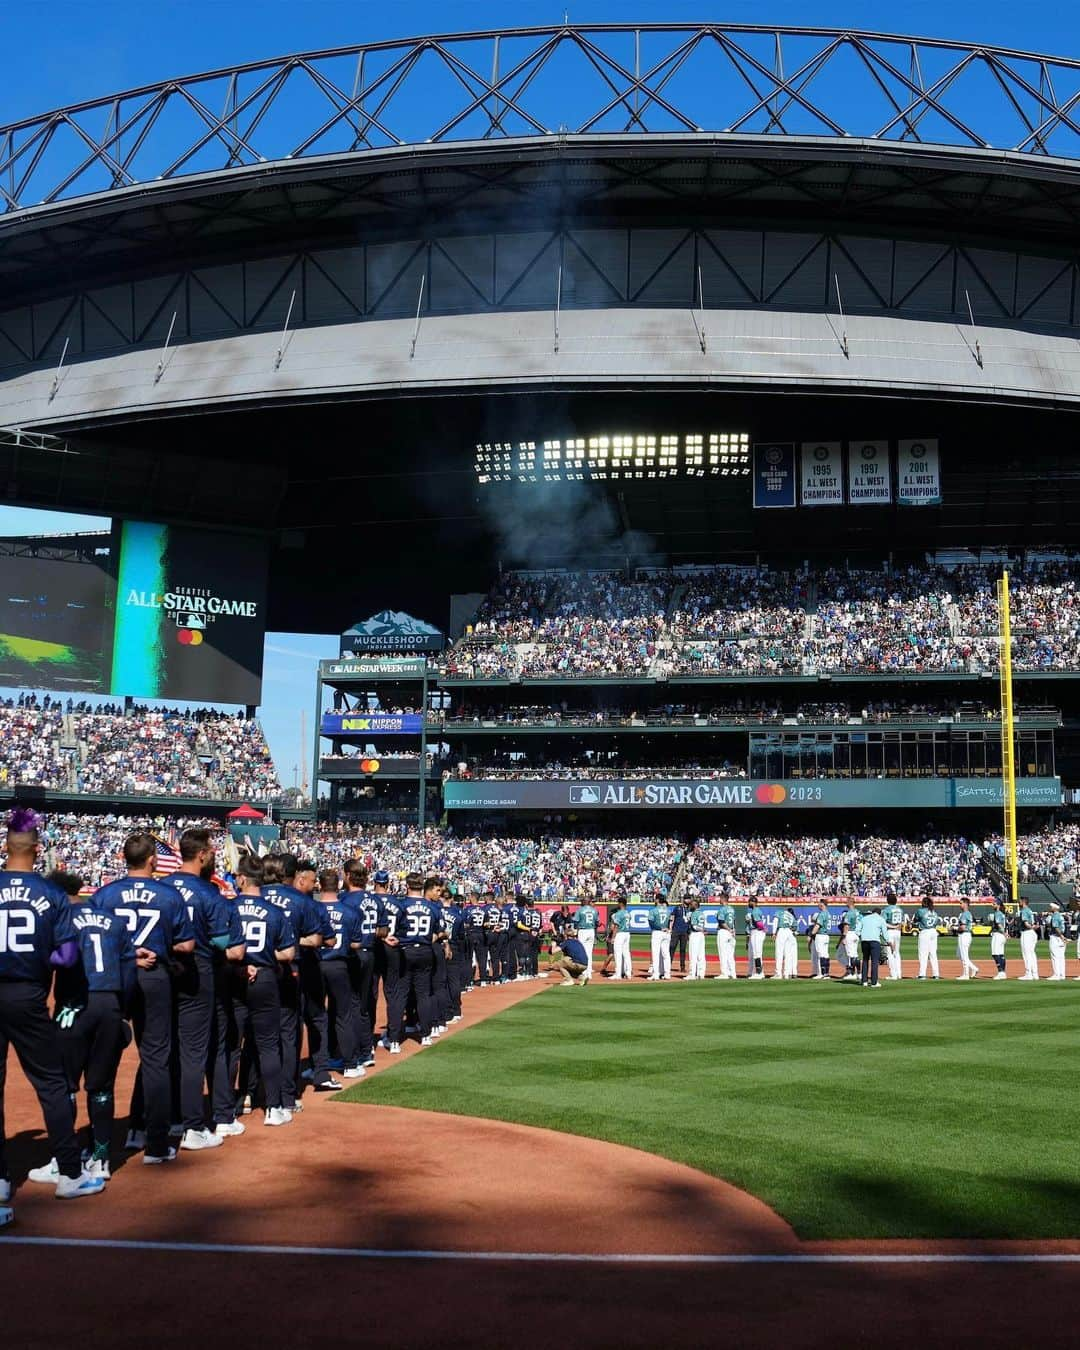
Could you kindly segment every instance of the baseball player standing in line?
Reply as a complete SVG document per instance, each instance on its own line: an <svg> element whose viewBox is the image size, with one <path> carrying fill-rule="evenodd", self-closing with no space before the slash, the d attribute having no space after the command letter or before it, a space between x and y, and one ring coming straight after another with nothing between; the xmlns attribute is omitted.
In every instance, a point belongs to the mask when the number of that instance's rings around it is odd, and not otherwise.
<svg viewBox="0 0 1080 1350"><path fill-rule="evenodd" d="M939 919L935 911L933 897L924 894L922 906L916 911L914 922L917 931L919 970L918 979L926 979L928 966L933 979L940 979L940 973L938 959L938 934L937 927Z"/></svg>
<svg viewBox="0 0 1080 1350"><path fill-rule="evenodd" d="M1066 930L1065 917L1057 900L1050 902L1050 913L1048 921L1051 968L1050 981L1064 981L1066 977Z"/></svg>
<svg viewBox="0 0 1080 1350"><path fill-rule="evenodd" d="M689 972L684 978L688 980L704 980L706 971L706 919L697 901L691 901L686 908L689 931Z"/></svg>
<svg viewBox="0 0 1080 1350"><path fill-rule="evenodd" d="M886 896L886 904L881 913L887 929L887 960L889 973L886 978L899 981L903 979L901 948L902 931L905 918L904 912L897 902L896 893L889 891Z"/></svg>
<svg viewBox="0 0 1080 1350"><path fill-rule="evenodd" d="M1019 912L1021 954L1024 962L1024 974L1019 978L1023 981L1037 981L1039 977L1037 950L1037 932L1035 915L1025 901Z"/></svg>
<svg viewBox="0 0 1080 1350"><path fill-rule="evenodd" d="M763 958L765 935L765 924L763 912L758 907L755 900L747 900L746 923L748 958L748 978L757 980L764 979Z"/></svg>
<svg viewBox="0 0 1080 1350"><path fill-rule="evenodd" d="M670 908L662 899L658 899L648 913L648 919L651 935L651 948L652 966L649 981L670 980L670 935L671 913Z"/></svg>
<svg viewBox="0 0 1080 1350"><path fill-rule="evenodd" d="M775 979L796 979L798 975L798 947L795 933L797 921L795 914L790 907L786 906L777 912L776 920L777 924L775 938Z"/></svg>
<svg viewBox="0 0 1080 1350"><path fill-rule="evenodd" d="M5 870L0 871L0 924L7 939L0 949L0 1228L13 1221L12 1188L6 1164L3 1107L8 1045L12 1046L38 1099L60 1176L55 1187L57 1198L76 1198L99 1193L105 1186L105 1177L88 1175L83 1168L68 1095L57 1025L49 1016L47 1001L54 968L72 966L79 958L72 911L63 893L34 873L40 847L37 816L29 809L16 808L10 815L7 833Z"/></svg>
<svg viewBox="0 0 1080 1350"><path fill-rule="evenodd" d="M687 907L680 903L672 906L672 916L670 946L670 960L673 969L676 956L679 960L680 974L685 977L687 962L688 947L690 928L687 915Z"/></svg>
<svg viewBox="0 0 1080 1350"><path fill-rule="evenodd" d="M125 1147L132 1151L144 1149L144 1164L160 1164L174 1161L177 1150L169 1145L172 1092L170 1065L173 1046L173 967L176 957L195 951L194 931L186 908L177 890L153 879L152 873L157 854L156 840L147 832L130 835L122 848L128 875L99 889L93 898L94 909L119 916L126 924L136 950L138 988L133 1002L133 1028L140 1059L131 1105L131 1125Z"/></svg>
<svg viewBox="0 0 1080 1350"><path fill-rule="evenodd" d="M62 1055L73 1109L81 1083L85 1086L90 1127L90 1150L83 1167L88 1174L110 1179L110 1153L114 1116L114 1084L122 1053L132 1038L126 1022L136 985L136 957L130 934L122 918L97 911L80 896L81 878L67 872L55 872L47 878L65 892L72 907L80 958L71 966L57 969L54 990L55 1019L59 1030ZM48 1166L29 1172L30 1181L58 1184L60 1174L55 1157Z"/></svg>
<svg viewBox="0 0 1080 1350"><path fill-rule="evenodd" d="M1008 932L1008 916L1005 910L1005 898L998 896L995 901L995 907L990 917L991 935L991 954L997 968L994 980L1007 980L1006 963L1006 944Z"/></svg>
<svg viewBox="0 0 1080 1350"><path fill-rule="evenodd" d="M597 925L599 918L599 914L596 908L589 904L583 904L578 907L573 918L573 923L577 930L577 938L585 950L587 955L586 972L584 977L585 983L592 978L592 964Z"/></svg>
<svg viewBox="0 0 1080 1350"><path fill-rule="evenodd" d="M500 960L500 925L502 912L493 892L486 892L483 897L484 905L485 965L487 972L487 983L496 984L501 981L502 971Z"/></svg>
<svg viewBox="0 0 1080 1350"><path fill-rule="evenodd" d="M630 917L625 897L620 897L616 908L612 913L610 922L613 931L614 973L612 978L617 980L633 978L631 949Z"/></svg>
<svg viewBox="0 0 1080 1350"><path fill-rule="evenodd" d="M468 992L477 985L485 984L487 967L487 951L484 932L485 908L479 893L472 892L464 911L469 954L468 978L465 987ZM475 965L475 975L472 973Z"/></svg>
<svg viewBox="0 0 1080 1350"><path fill-rule="evenodd" d="M818 909L813 918L811 926L813 946L818 968L811 977L816 980L825 980L829 978L831 965L829 943L829 936L832 923L832 916L826 901L823 899L818 901Z"/></svg>
<svg viewBox="0 0 1080 1350"><path fill-rule="evenodd" d="M393 999L388 1008L387 1036L392 1047L400 1044L404 1028L406 1007L411 993L415 998L421 1046L430 1046L434 1012L432 996L432 982L434 966L433 941L441 920L441 912L423 896L430 884L418 873L409 873L406 879L406 896L400 907L400 918L395 936L386 938L387 943L397 946L401 949L401 976L392 992Z"/></svg>
<svg viewBox="0 0 1080 1350"><path fill-rule="evenodd" d="M346 1069L353 1067L367 1068L374 1065L374 1025L371 1007L371 996L379 938L385 930L382 903L378 896L367 891L368 869L360 858L351 858L345 863L344 872L345 889L339 894L339 903L356 911L360 922L361 944L346 961L355 1004L357 1057L353 1065L346 1064Z"/></svg>
<svg viewBox="0 0 1080 1350"><path fill-rule="evenodd" d="M841 920L841 947L846 968L844 980L858 980L860 976L860 937L863 915L854 905L850 905Z"/></svg>
<svg viewBox="0 0 1080 1350"><path fill-rule="evenodd" d="M725 897L722 903L716 907L717 935L717 950L720 968L719 972L714 978L723 980L736 978L735 954L736 946L734 909Z"/></svg>
<svg viewBox="0 0 1080 1350"><path fill-rule="evenodd" d="M965 980L978 977L980 973L979 969L972 961L970 956L974 921L974 917L966 901L957 919L957 956L961 963L962 969L958 979Z"/></svg>

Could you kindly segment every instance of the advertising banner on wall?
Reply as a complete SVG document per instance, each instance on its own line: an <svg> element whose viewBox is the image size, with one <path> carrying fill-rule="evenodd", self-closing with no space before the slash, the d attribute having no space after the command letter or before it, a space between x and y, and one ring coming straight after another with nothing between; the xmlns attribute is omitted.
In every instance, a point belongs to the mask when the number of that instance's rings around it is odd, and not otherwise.
<svg viewBox="0 0 1080 1350"><path fill-rule="evenodd" d="M935 505L941 502L941 488L938 441L934 439L915 440L901 439L898 443L897 498L901 505Z"/></svg>
<svg viewBox="0 0 1080 1350"><path fill-rule="evenodd" d="M404 612L386 609L355 625L341 635L340 656L359 655L367 653L420 652L439 652L445 645L445 636L439 629Z"/></svg>
<svg viewBox="0 0 1080 1350"><path fill-rule="evenodd" d="M890 504L892 499L890 461L888 442L883 440L861 440L848 443L848 500L851 505L870 504Z"/></svg>
<svg viewBox="0 0 1080 1350"><path fill-rule="evenodd" d="M349 713L323 713L321 721L321 734L325 736L345 736L375 734L397 734L420 735L422 728L421 714Z"/></svg>
<svg viewBox="0 0 1080 1350"><path fill-rule="evenodd" d="M320 677L325 680L353 679L362 680L422 680L427 670L427 664L424 658L363 658L350 658L326 660L320 662Z"/></svg>
<svg viewBox="0 0 1080 1350"><path fill-rule="evenodd" d="M737 811L878 808L887 809L953 807L1002 807L1001 781L957 778L925 780L835 780L809 781L703 780L686 779L583 781L557 780L522 780L450 781L444 784L444 804L447 809L513 809L571 811L607 810L690 809ZM1017 780L1017 806L1058 806L1062 799L1060 778L1027 778Z"/></svg>
<svg viewBox="0 0 1080 1350"><path fill-rule="evenodd" d="M795 464L795 447L793 443L755 444L753 460L753 507L765 509L792 508L796 506Z"/></svg>
<svg viewBox="0 0 1080 1350"><path fill-rule="evenodd" d="M842 451L840 442L802 443L800 462L800 497L802 506L843 505Z"/></svg>

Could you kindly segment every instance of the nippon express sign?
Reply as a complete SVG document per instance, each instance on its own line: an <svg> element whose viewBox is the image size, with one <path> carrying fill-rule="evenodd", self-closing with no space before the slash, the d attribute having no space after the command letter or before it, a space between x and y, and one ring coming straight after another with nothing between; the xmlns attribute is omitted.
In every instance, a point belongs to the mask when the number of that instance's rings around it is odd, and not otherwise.
<svg viewBox="0 0 1080 1350"><path fill-rule="evenodd" d="M395 734L420 735L422 728L422 720L420 714L348 713L324 713L321 722L321 734L325 736L344 736L374 734Z"/></svg>

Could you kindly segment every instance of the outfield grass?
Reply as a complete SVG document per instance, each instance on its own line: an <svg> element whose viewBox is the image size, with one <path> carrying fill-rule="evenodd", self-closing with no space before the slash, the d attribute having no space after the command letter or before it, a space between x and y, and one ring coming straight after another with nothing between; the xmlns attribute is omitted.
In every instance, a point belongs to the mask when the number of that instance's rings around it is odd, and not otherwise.
<svg viewBox="0 0 1080 1350"><path fill-rule="evenodd" d="M1075 1132L1080 1098L1074 1065L1080 991L1069 986L945 982L866 991L848 984L726 984L552 988L340 1095L342 1099L514 1121L636 1146L731 1181L775 1207L804 1238L883 1237L1080 1238L1080 1145ZM597 1194L595 1204L617 1203L617 1197Z"/></svg>

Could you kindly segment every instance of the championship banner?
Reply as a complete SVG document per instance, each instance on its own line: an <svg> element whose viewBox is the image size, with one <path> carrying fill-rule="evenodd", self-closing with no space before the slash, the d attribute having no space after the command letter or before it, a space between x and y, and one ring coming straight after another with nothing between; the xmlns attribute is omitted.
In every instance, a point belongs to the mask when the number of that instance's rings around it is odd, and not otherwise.
<svg viewBox="0 0 1080 1350"><path fill-rule="evenodd" d="M754 444L753 493L753 507L762 509L793 508L796 504L795 477L795 443L776 444Z"/></svg>
<svg viewBox="0 0 1080 1350"><path fill-rule="evenodd" d="M493 780L447 781L442 788L445 809L562 811L686 809L741 811L888 808L896 809L973 808L1002 808L1001 781L964 778L943 778L927 780L792 780L766 781L734 779L590 780ZM1017 806L1060 806L1061 780L1056 777L1017 779Z"/></svg>
<svg viewBox="0 0 1080 1350"><path fill-rule="evenodd" d="M802 506L843 505L843 495L841 443L836 442L820 443L803 443L801 447L801 483L800 496Z"/></svg>
<svg viewBox="0 0 1080 1350"><path fill-rule="evenodd" d="M890 504L892 500L889 450L887 441L850 441L848 452L848 500L850 504Z"/></svg>
<svg viewBox="0 0 1080 1350"><path fill-rule="evenodd" d="M932 505L941 503L940 469L938 443L937 439L909 440L898 441L898 502L903 505Z"/></svg>
<svg viewBox="0 0 1080 1350"><path fill-rule="evenodd" d="M396 734L419 735L422 730L422 718L419 714L352 713L323 713L321 721L321 734L328 737L369 734Z"/></svg>

